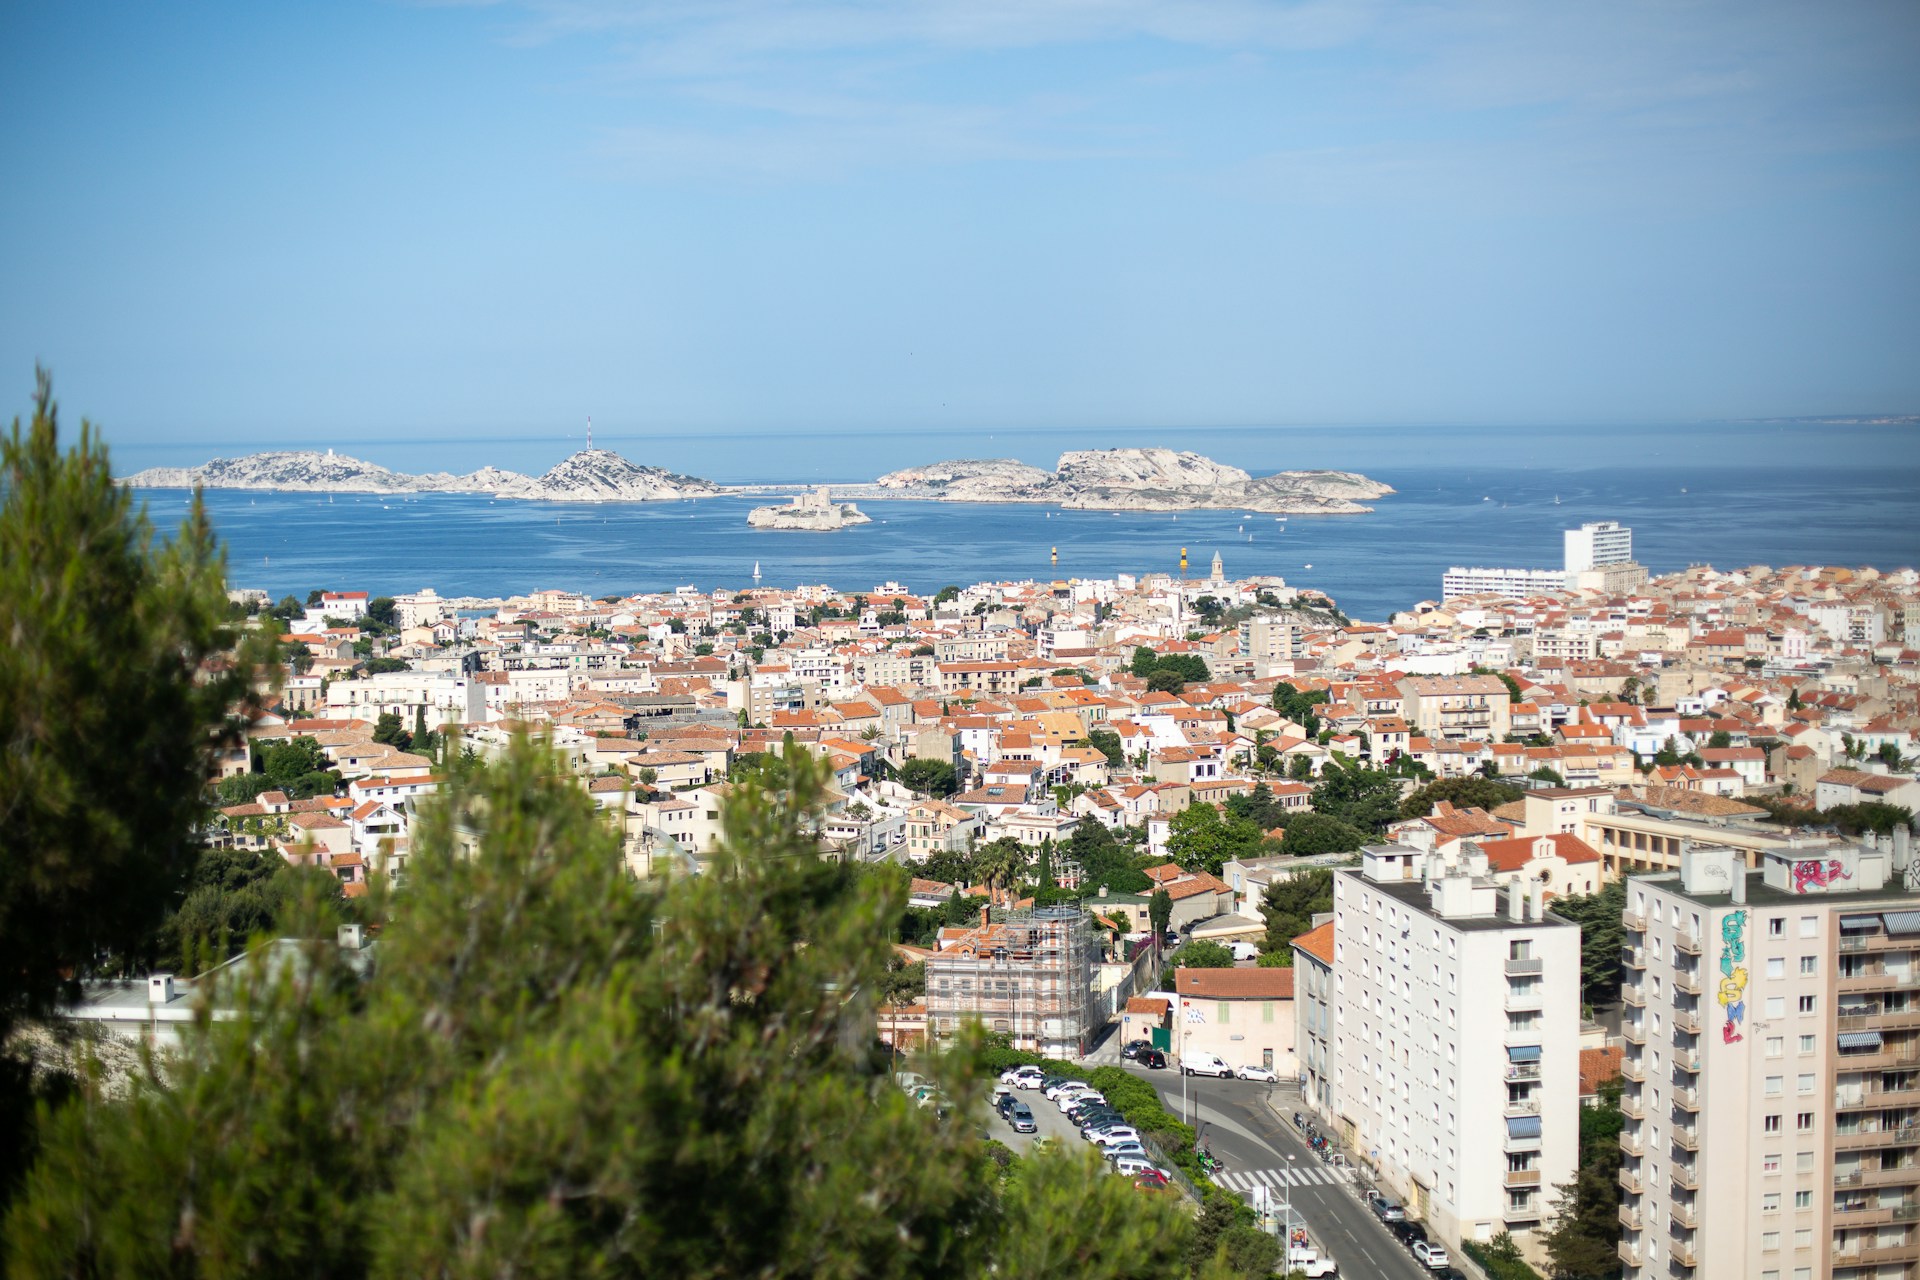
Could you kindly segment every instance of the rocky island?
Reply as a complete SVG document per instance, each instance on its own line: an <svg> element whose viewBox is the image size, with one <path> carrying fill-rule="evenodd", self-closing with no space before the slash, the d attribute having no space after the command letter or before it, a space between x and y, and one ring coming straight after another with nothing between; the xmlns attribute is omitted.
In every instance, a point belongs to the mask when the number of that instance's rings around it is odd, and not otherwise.
<svg viewBox="0 0 1920 1280"><path fill-rule="evenodd" d="M1363 502L1395 492L1391 487L1357 473L1326 470L1285 471L1260 477L1194 453L1157 447L1064 452L1051 472L1010 459L958 460L891 472L874 483L898 496L957 502L1042 502L1077 509L1167 511L1203 509L1241 509L1279 514L1357 514L1372 510Z"/></svg>
<svg viewBox="0 0 1920 1280"><path fill-rule="evenodd" d="M797 495L786 505L772 505L755 508L749 513L748 524L756 528L805 531L834 531L853 525L870 523L872 519L850 503L834 503L825 487Z"/></svg>
<svg viewBox="0 0 1920 1280"><path fill-rule="evenodd" d="M719 495L723 488L709 481L635 463L610 449L587 449L574 453L537 478L489 466L462 476L442 472L413 475L329 451L276 451L230 459L220 458L192 468L151 468L121 479L121 483L138 488L193 488L384 494L431 493L471 493L503 498L568 502L651 501Z"/></svg>

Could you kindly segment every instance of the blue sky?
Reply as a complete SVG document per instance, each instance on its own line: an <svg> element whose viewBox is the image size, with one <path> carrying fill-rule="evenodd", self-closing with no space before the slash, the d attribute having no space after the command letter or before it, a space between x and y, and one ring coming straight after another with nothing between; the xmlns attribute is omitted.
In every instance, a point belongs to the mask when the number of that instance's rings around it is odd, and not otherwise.
<svg viewBox="0 0 1920 1280"><path fill-rule="evenodd" d="M0 383L24 406L36 358L53 366L63 400L124 443L541 434L591 415L605 431L998 429L1261 424L1607 422L1919 410L1920 8L1910 3L1305 4L1120 0L925 0L924 4L574 1L417 5L330 3L14 4L0 8L0 270Z"/></svg>

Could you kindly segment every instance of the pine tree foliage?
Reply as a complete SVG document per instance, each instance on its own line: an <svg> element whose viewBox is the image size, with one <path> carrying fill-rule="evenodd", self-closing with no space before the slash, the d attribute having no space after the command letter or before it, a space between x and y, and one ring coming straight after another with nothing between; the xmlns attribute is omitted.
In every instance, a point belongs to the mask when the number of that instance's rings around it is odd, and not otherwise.
<svg viewBox="0 0 1920 1280"><path fill-rule="evenodd" d="M819 856L814 831L824 775L797 747L787 755L785 789L742 786L724 815L725 845L710 873L659 885L629 879L616 836L542 748L521 741L496 765L461 764L417 836L406 893L394 897L370 977L357 978L332 943L313 943L299 965L257 966L234 1021L197 1023L180 1060L117 1103L91 1092L46 1119L43 1154L5 1225L11 1275L454 1277L668 1275L694 1277L1164 1276L1180 1262L1192 1227L1178 1209L1098 1170L1085 1154L1026 1158L1004 1179L965 1120L941 1121L900 1094L873 1046L873 1006L884 995L891 930L904 905L897 883ZM932 1066L964 1113L983 1100L966 1049Z"/></svg>
<svg viewBox="0 0 1920 1280"><path fill-rule="evenodd" d="M225 598L224 559L197 493L173 539L158 543L145 512L113 480L107 450L91 426L83 421L75 448L63 450L50 378L41 370L30 423L15 422L0 446L0 844L0 1039L19 1018L44 1013L79 978L142 961L166 910L184 893L217 749L238 736L231 710L247 701L268 655L265 636L236 645Z"/></svg>

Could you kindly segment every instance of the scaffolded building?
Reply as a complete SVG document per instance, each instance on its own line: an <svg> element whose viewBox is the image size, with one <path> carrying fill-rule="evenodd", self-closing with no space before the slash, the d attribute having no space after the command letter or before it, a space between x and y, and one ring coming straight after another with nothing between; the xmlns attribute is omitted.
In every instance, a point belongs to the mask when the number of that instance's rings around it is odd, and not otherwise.
<svg viewBox="0 0 1920 1280"><path fill-rule="evenodd" d="M966 1021L977 1021L989 1032L1008 1035L1014 1047L1059 1057L1084 1054L1094 1030L1094 973L1100 947L1089 914L1075 906L1009 910L953 940L926 961L928 1029L934 1036L952 1036Z"/></svg>

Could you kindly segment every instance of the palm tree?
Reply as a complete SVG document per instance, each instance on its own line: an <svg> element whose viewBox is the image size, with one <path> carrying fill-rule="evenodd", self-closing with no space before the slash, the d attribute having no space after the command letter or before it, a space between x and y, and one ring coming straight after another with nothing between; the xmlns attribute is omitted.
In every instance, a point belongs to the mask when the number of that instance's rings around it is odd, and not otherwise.
<svg viewBox="0 0 1920 1280"><path fill-rule="evenodd" d="M999 892L1007 893L1010 903L1012 889L1019 882L1027 860L1027 850L1017 841L1004 836L982 850L976 862L976 874L989 891L990 904L995 901Z"/></svg>

